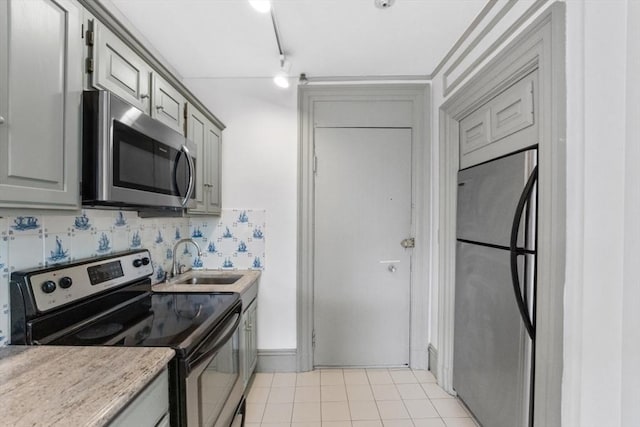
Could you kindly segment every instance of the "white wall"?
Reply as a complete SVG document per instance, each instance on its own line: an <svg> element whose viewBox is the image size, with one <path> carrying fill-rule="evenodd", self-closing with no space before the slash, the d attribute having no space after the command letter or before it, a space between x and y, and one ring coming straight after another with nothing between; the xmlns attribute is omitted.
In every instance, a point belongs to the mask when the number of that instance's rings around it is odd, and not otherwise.
<svg viewBox="0 0 640 427"><path fill-rule="evenodd" d="M565 317L564 397L566 401L564 419L571 423L584 426L621 425L622 332L625 168L625 142L626 8L626 1L600 2L589 1L582 3L568 2L567 43L567 75L572 83L568 87L568 117L572 123L567 132L568 148L567 190L574 203L568 204L567 252L572 254L567 263Z"/></svg>
<svg viewBox="0 0 640 427"><path fill-rule="evenodd" d="M639 240L640 196L638 125L640 114L639 76L640 72L640 3L630 0L594 1L571 1L567 2L567 253L566 264L562 415L563 425L568 427L625 426L640 426L640 414L636 406L640 399L640 370L638 360L640 349L638 305L640 301L640 286L635 269L640 258ZM437 113L444 99L441 71L433 80L433 111ZM477 57L506 26L502 25L470 54ZM524 9L517 6L503 18L512 23ZM432 343L437 330L437 312L432 318ZM439 141L438 129L433 129L433 141Z"/></svg>
<svg viewBox="0 0 640 427"><path fill-rule="evenodd" d="M258 349L296 349L296 228L297 206L297 90L295 85L286 90L276 88L270 79L187 79L183 81L228 127L223 133L222 203L225 209L265 209L267 230L265 267L260 283L258 319L259 324Z"/></svg>
<svg viewBox="0 0 640 427"><path fill-rule="evenodd" d="M622 383L622 427L640 426L640 412L637 405L640 400L640 364L637 359L640 352L640 335L637 330L640 323L640 311L637 306L640 301L640 282L637 271L638 261L640 257L640 172L640 144L638 140L640 133L640 45L640 2L634 1L628 3L627 18L627 58L626 93L627 97L625 166L625 241L624 254L623 304Z"/></svg>

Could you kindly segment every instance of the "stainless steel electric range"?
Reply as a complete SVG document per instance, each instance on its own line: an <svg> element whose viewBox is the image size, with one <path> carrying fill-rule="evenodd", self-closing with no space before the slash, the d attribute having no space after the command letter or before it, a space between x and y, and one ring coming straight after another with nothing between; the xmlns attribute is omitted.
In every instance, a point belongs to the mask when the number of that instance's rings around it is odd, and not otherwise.
<svg viewBox="0 0 640 427"><path fill-rule="evenodd" d="M239 359L239 326L242 310L239 295L231 293L152 293L151 285L152 266L148 250L138 250L105 257L41 269L17 272L11 275L11 343L31 345L108 346L136 346L169 347L175 350L176 356L169 365L171 426L206 426L227 427L243 423L244 401Z"/></svg>

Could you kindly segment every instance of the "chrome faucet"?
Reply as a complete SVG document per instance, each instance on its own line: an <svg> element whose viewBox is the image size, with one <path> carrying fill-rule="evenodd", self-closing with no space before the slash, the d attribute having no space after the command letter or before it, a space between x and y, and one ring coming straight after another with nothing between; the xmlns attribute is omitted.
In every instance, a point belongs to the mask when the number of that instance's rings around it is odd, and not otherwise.
<svg viewBox="0 0 640 427"><path fill-rule="evenodd" d="M197 256L202 258L202 253L200 247L194 239L190 238L184 238L175 243L173 250L173 260L171 272L171 278L176 277L176 271L179 270L177 263L177 250L178 246L182 243L192 243L196 247L197 251Z"/></svg>

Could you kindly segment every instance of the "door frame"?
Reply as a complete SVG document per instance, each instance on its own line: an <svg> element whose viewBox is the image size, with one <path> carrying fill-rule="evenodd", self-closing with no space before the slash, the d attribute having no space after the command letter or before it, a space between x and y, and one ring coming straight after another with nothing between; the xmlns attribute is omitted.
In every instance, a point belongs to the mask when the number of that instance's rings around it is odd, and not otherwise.
<svg viewBox="0 0 640 427"><path fill-rule="evenodd" d="M418 369L427 369L429 287L428 282L431 258L429 241L432 237L431 212L430 159L430 87L427 83L405 84L386 83L382 84L324 84L299 86L298 99L299 142L298 161L298 234L297 283L297 371L302 372L314 369L312 336L314 323L313 301L314 253L314 132L316 120L316 107L318 102L357 102L368 103L385 101L411 102L411 116L408 120L412 131L412 234L417 241L411 257L411 282L410 286L411 302L409 347L410 367ZM383 117L377 125L367 124L363 127L385 127Z"/></svg>
<svg viewBox="0 0 640 427"><path fill-rule="evenodd" d="M439 230L440 242L437 250L438 264L438 275L435 280L439 287L438 298L438 352L437 375L439 384L447 391L453 393L452 382L454 318L457 172L459 168L459 124L461 119L534 69L539 69L539 119L540 127L538 151L539 177L538 220L537 322L534 426L557 426L561 424L561 396L563 365L563 344L566 214L566 93L565 70L565 4L555 3L531 24L511 43L440 107L439 127L440 131L439 152Z"/></svg>

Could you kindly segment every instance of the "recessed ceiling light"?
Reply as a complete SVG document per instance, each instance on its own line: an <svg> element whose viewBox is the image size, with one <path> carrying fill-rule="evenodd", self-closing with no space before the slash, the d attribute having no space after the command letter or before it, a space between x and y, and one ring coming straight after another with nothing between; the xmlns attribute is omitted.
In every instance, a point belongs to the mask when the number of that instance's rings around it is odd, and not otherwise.
<svg viewBox="0 0 640 427"><path fill-rule="evenodd" d="M374 3L376 7L381 9L385 9L389 8L394 4L395 0L374 0Z"/></svg>
<svg viewBox="0 0 640 427"><path fill-rule="evenodd" d="M271 1L269 0L249 0L250 5L257 11L261 13L268 13L271 9Z"/></svg>

